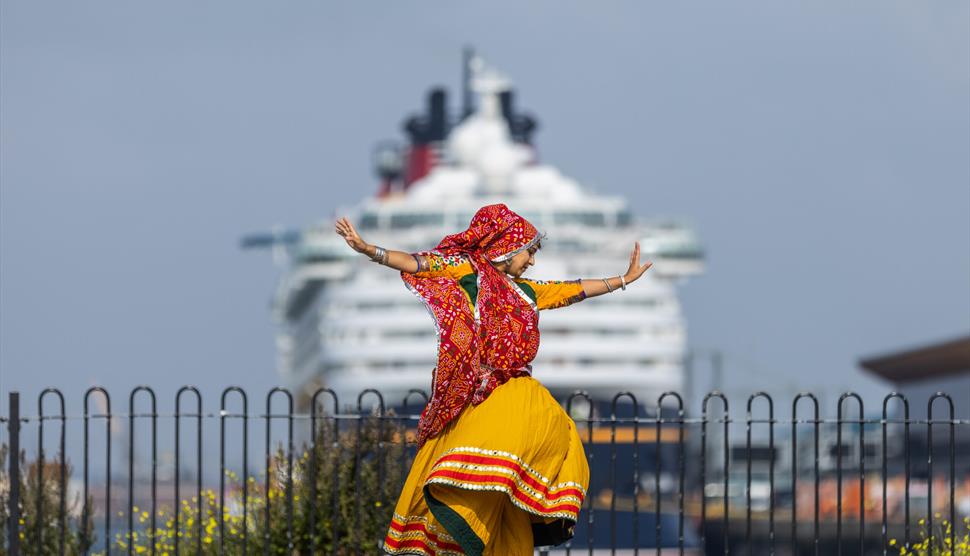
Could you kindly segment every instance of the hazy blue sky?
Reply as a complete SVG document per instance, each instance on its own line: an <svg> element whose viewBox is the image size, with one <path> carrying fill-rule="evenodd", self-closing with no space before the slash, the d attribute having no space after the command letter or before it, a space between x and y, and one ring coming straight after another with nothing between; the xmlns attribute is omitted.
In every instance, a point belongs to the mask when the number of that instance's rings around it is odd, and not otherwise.
<svg viewBox="0 0 970 556"><path fill-rule="evenodd" d="M31 400L42 387L56 384L70 394L68 411L79 413L81 389L102 382L120 397L138 382L157 385L165 408L178 385L197 382L208 393L234 382L261 392L274 383L274 330L268 307L278 274L267 254L239 251L239 236L277 224L299 227L324 218L376 189L368 158L375 140L398 137L403 116L422 107L427 87L441 83L457 90L461 45L472 44L517 83L520 106L540 117L538 144L543 159L598 190L626 195L640 215L682 216L696 225L709 254L708 271L682 289L692 345L724 349L732 389L746 391L764 387L783 395L793 388L820 390L829 397L849 387L871 394L885 388L857 372L857 358L970 333L970 3L954 1L508 2L166 2L2 0L0 12L0 390L22 389Z"/></svg>

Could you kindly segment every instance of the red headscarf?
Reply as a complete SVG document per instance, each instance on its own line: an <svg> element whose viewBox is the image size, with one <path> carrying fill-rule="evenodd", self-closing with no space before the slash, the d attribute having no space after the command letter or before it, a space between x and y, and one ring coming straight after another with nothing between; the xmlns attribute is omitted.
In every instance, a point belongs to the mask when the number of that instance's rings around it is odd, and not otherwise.
<svg viewBox="0 0 970 556"><path fill-rule="evenodd" d="M528 375L539 344L538 317L534 304L505 274L495 269L490 263L504 261L534 245L541 238L535 227L503 204L484 206L478 211L465 231L445 237L433 253L449 256L462 255L468 258L477 274L478 296L474 311L469 306L465 295L456 281L447 277L420 277L402 272L402 278L412 291L426 303L435 319L439 338L437 366L434 371L431 398L422 415L418 430L420 443L436 435L468 405L481 403L497 386L516 376Z"/></svg>

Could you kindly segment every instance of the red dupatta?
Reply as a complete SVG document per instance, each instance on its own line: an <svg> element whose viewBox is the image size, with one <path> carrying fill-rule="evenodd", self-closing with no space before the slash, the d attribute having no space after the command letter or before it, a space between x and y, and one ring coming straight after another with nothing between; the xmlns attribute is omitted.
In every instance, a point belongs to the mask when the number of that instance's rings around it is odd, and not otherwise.
<svg viewBox="0 0 970 556"><path fill-rule="evenodd" d="M535 227L503 204L484 206L478 211L465 231L445 237L434 252L446 256L462 255L467 257L477 274L478 297L473 310L459 284L449 277L419 277L402 271L402 278L411 290L426 303L436 323L438 335L438 360L433 375L431 398L423 411L418 427L419 445L442 431L467 405L480 403L498 386L516 376L528 375L539 344L538 315L534 304L505 274L495 269L489 262L501 262L534 245L540 237Z"/></svg>

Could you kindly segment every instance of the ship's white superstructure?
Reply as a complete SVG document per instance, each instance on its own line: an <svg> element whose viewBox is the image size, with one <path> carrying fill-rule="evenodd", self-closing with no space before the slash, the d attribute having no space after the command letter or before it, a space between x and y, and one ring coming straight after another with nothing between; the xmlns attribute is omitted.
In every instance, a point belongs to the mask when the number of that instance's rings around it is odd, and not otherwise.
<svg viewBox="0 0 970 556"><path fill-rule="evenodd" d="M675 287L685 278L702 270L701 249L693 231L684 225L638 219L623 198L592 193L551 166L538 162L530 145L511 133L509 114L503 112L502 95L510 89L507 79L476 62L470 83L480 102L427 149L434 163L405 189L390 189L345 211L367 242L410 252L432 249L442 237L465 228L474 212L483 205L502 201L547 234L529 277L544 279L596 278L624 273L634 241L641 241L644 257L655 261L652 269L627 291L597 297L563 309L545 311L540 315L541 347L533 365L534 375L559 397L580 389L602 400L627 389L643 400L655 400L660 392L681 389L687 329ZM329 220L302 232L290 248L291 265L278 287L274 306L281 327L278 337L279 371L286 384L305 399L320 386L334 389L346 403L355 403L357 394L368 387L382 391L388 405L399 405L410 389L429 390L436 354L435 328L424 305L406 289L396 271L375 264L348 248Z"/></svg>

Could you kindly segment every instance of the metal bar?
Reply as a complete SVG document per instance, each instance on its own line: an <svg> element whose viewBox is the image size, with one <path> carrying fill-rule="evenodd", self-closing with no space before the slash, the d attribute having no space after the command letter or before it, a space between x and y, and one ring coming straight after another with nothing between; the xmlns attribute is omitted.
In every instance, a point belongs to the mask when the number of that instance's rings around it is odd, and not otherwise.
<svg viewBox="0 0 970 556"><path fill-rule="evenodd" d="M578 391L570 395L566 402L566 411L570 418L574 420L572 408L573 400L577 398L582 398L586 401L588 410L586 420L587 427L588 441L584 446L584 450L586 455L590 471L590 491L592 491L592 482L595 476L593 472L593 454L589 448L593 444L592 430L594 405L592 399L586 392ZM593 552L593 525L594 521L592 500L588 492L583 502L586 506L588 519L587 524L587 546L589 555L592 556ZM567 545L567 556L571 553L571 547Z"/></svg>
<svg viewBox="0 0 970 556"><path fill-rule="evenodd" d="M752 554L753 548L751 540L752 526L752 504L751 495L752 473L752 407L755 399L762 398L768 402L769 416L768 422L769 428L769 451L770 455L769 470L769 554L774 554L774 434L773 425L774 421L773 400L770 395L760 390L748 397L746 412L746 462L747 466L746 479L746 533L745 537L749 554Z"/></svg>
<svg viewBox="0 0 970 556"><path fill-rule="evenodd" d="M616 532L615 514L616 498L616 484L615 475L616 453L616 426L615 403L616 398L614 398L614 402L612 406L610 420L610 456L609 479L611 499L610 504L610 536L611 556L615 556Z"/></svg>
<svg viewBox="0 0 970 556"><path fill-rule="evenodd" d="M362 487L360 483L361 467L361 459L360 446L362 435L363 420L364 413L362 404L364 396L370 393L378 396L380 416L384 415L384 402L383 397L376 389L364 389L358 396L357 401L357 412L362 418L358 420L357 433L355 443L355 489L358 494L355 498L355 532L354 537L356 553L361 554L362 540L360 536L361 501Z"/></svg>
<svg viewBox="0 0 970 556"><path fill-rule="evenodd" d="M860 542L859 554L864 556L865 552L865 491L865 459L866 455L865 448L865 424L864 422L859 425L859 480L860 484L859 493L859 544ZM860 416L860 421L864 420L863 400L858 397Z"/></svg>
<svg viewBox="0 0 970 556"><path fill-rule="evenodd" d="M592 498L587 495L588 522L587 520L587 547L589 556L593 554L594 531L595 511ZM587 447L593 446L593 415L594 409L592 401L590 397L586 394L586 398L590 403L587 421ZM591 478L594 467L595 453L589 448L587 448L587 462L590 468Z"/></svg>
<svg viewBox="0 0 970 556"><path fill-rule="evenodd" d="M956 526L954 508L955 480L955 470L954 405L950 396L942 392L936 392L927 401L927 438L928 472L927 509L927 535L930 539L930 555L934 554L937 544L943 544L933 538L934 510L932 498L934 477L933 454L934 445L933 438L933 404L938 399L944 399L947 403L949 410L950 438L950 470L949 485L950 495L949 499L950 511L950 543L951 551L955 545L955 532Z"/></svg>
<svg viewBox="0 0 970 556"><path fill-rule="evenodd" d="M150 522L151 532L148 536L150 540L150 554L155 555L156 551L156 538L157 470L157 409L155 392L149 387L141 384L132 390L129 397L129 449L128 470L129 474L128 507L128 526L127 545L129 554L134 554L134 509L134 427L136 415L134 409L134 402L136 394L141 391L147 392L151 402L151 413L146 415L152 419L151 483L151 509Z"/></svg>
<svg viewBox="0 0 970 556"><path fill-rule="evenodd" d="M814 552L817 556L819 549L819 475L818 471L819 459L818 425L819 417L819 404L817 398L810 392L801 392L794 397L792 405L791 444L791 485L792 491L791 514L791 550L793 555L798 554L797 515L797 413L798 402L805 397L812 402L814 422L815 426L814 437L815 448L814 453L814 481L815 485L814 510L814 525L813 538Z"/></svg>
<svg viewBox="0 0 970 556"><path fill-rule="evenodd" d="M864 420L864 409L861 397L853 392L846 392L839 397L837 411L837 508L836 539L839 555L842 555L842 457L843 453L842 436L842 425L844 421L843 406L845 400L852 398L857 401L859 408L859 424ZM863 519L860 523L860 545L864 549L864 513ZM860 452L860 468L864 473L864 447ZM864 495L864 487L860 484L860 495ZM860 511L864 512L864 504L860 504ZM860 438L864 434L860 428ZM859 553L864 554L864 550Z"/></svg>
<svg viewBox="0 0 970 556"><path fill-rule="evenodd" d="M816 407L813 432L814 440L814 513L813 520L814 524L813 535L814 555L818 556L820 548L820 421L818 413L818 403L816 399L815 405Z"/></svg>
<svg viewBox="0 0 970 556"><path fill-rule="evenodd" d="M702 408L701 475L701 487L702 491L701 500L701 548L706 551L706 455L706 439L708 419L708 404L711 399L719 399L722 403L724 426L724 437L723 484L723 547L726 556L729 549L728 522L728 461L730 457L727 440L729 416L728 401L725 395L718 391L712 391L703 398Z"/></svg>
<svg viewBox="0 0 970 556"><path fill-rule="evenodd" d="M106 447L105 460L105 502L104 519L105 555L109 556L111 551L110 525L111 521L111 487L112 483L111 468L111 426L112 420L110 396L103 387L94 386L89 388L84 394L84 484L82 520L82 529L84 541L83 554L87 555L90 551L92 533L88 528L88 523L91 513L88 501L89 483L89 417L89 398L94 393L102 394L105 405L105 413L94 417L105 417L105 443Z"/></svg>
<svg viewBox="0 0 970 556"><path fill-rule="evenodd" d="M905 529L904 531L906 547L909 548L911 540L911 510L910 506L911 500L911 445L909 415L909 404L906 400L904 403L905 416L904 431L905 472L904 499L904 510L905 514L904 519Z"/></svg>
<svg viewBox="0 0 970 556"><path fill-rule="evenodd" d="M592 403L588 396L584 392L577 391L570 395L566 400L565 404L566 410L566 414L575 422L573 411L573 400L578 397L584 397L589 405L588 406L587 417L590 418L592 411ZM571 556L571 543L567 543L566 550L566 556ZM587 449L584 445L584 451ZM592 474L590 479L592 482ZM577 433L578 435L578 428Z"/></svg>
<svg viewBox="0 0 970 556"><path fill-rule="evenodd" d="M319 404L318 398L322 393L331 396L333 403L333 415L337 414L339 410L337 395L332 389L320 388L313 395L311 399L311 437L310 460L310 500L308 505L309 513L308 521L310 549L311 553L316 553L318 541L316 510L317 501L318 457L317 432L316 423ZM336 537L333 544L336 545Z"/></svg>
<svg viewBox="0 0 970 556"><path fill-rule="evenodd" d="M333 435L331 447L335 454L334 459L334 467L333 478L331 486L331 510L333 518L332 521L332 554L335 556L339 554L340 543L339 532L339 527L341 515L339 508L339 489L340 467L342 460L342 451L340 445L340 430L339 428L340 420L336 418L338 412L336 406L333 422Z"/></svg>
<svg viewBox="0 0 970 556"><path fill-rule="evenodd" d="M38 461L37 465L38 493L36 504L37 510L34 522L36 526L35 547L40 550L46 550L45 540L43 534L46 529L46 524L44 502L46 498L44 483L46 472L46 458L44 448L44 421L48 418L44 415L43 400L48 395L56 395L59 401L60 413L56 418L61 420L59 451L60 463L59 468L58 541L58 554L65 554L66 530L66 498L65 429L66 425L65 402L63 394L57 388L46 388L39 395L37 400L38 408Z"/></svg>
<svg viewBox="0 0 970 556"><path fill-rule="evenodd" d="M248 398L246 392L238 386L231 386L224 389L220 398L220 476L219 480L220 496L219 518L220 536L219 555L225 554L225 478L226 474L225 455L225 419L229 417L242 418L242 459L243 471L241 480L243 493L242 503L243 519L243 524L248 524L248 408ZM228 414L226 410L226 401L228 394L233 392L238 394L241 399L243 407L241 414ZM242 531L243 543L242 552L244 556L248 553L248 526L243 526Z"/></svg>
<svg viewBox="0 0 970 556"><path fill-rule="evenodd" d="M293 501L292 496L293 436L293 396L286 388L274 387L268 391L266 398L265 431L265 460L266 468L264 493L266 500L264 519L264 554L268 556L272 550L271 543L271 507L269 503L271 488L271 478L273 474L273 457L271 453L271 419L279 417L271 413L271 404L273 395L280 392L287 398L288 410L286 416L288 423L287 472L287 477L284 489L284 495L286 500L287 540L286 554L292 553L293 547Z"/></svg>
<svg viewBox="0 0 970 556"><path fill-rule="evenodd" d="M197 473L195 535L195 548L196 554L201 554L202 532L202 453L202 400L201 395L195 387L186 385L181 387L176 393L175 402L175 414L174 418L175 436L174 509L174 524L175 528L174 543L174 553L178 556L180 547L180 509L181 505L180 488L180 437L181 397L186 391L194 394L196 398L197 438Z"/></svg>
<svg viewBox="0 0 970 556"><path fill-rule="evenodd" d="M660 479L662 470L661 459L661 445L660 441L661 435L661 409L659 405L656 409L655 421L654 458L654 506L655 528L655 550L656 556L661 556L662 548L662 524L661 501L661 481Z"/></svg>
<svg viewBox="0 0 970 556"><path fill-rule="evenodd" d="M20 520L21 516L20 509L20 449L19 436L21 427L20 414L20 401L19 392L11 391L8 395L8 419L7 423L10 449L8 467L9 492L8 499L8 538L7 543L10 556L20 556Z"/></svg>
<svg viewBox="0 0 970 556"><path fill-rule="evenodd" d="M633 507L633 524L634 556L638 555L639 545L639 515L637 497L639 490L639 454L638 431L639 407L635 396L630 392L622 392L613 397L611 408L611 412L615 418L618 400L624 397L630 398L633 409L634 437L634 443L633 462L634 466L633 473L634 490ZM612 544L616 545L615 536L615 518L613 521L613 540ZM615 512L615 482L613 488L614 488L613 504ZM613 464L615 465L616 454L614 449L613 454ZM613 432L615 445L615 419L614 420ZM659 496L659 492L655 494Z"/></svg>
<svg viewBox="0 0 970 556"><path fill-rule="evenodd" d="M769 554L773 556L775 552L775 497L776 492L775 485L775 452L774 429L773 404L769 395L768 399L770 403L769 407L771 423L769 426L769 452L770 456L769 471Z"/></svg>
<svg viewBox="0 0 970 556"><path fill-rule="evenodd" d="M680 555L683 556L684 550L684 490L685 486L684 481L685 471L684 448L684 431L683 427L684 411L684 402L680 395L675 392L670 391L662 393L659 397L657 405L658 419L662 417L663 401L668 397L673 397L677 402L677 418L679 432L678 437L678 463L679 475L678 498L678 550ZM659 491L657 494L659 500Z"/></svg>
<svg viewBox="0 0 970 556"><path fill-rule="evenodd" d="M883 399L881 428L882 434L881 462L882 468L882 482L881 486L882 504L881 536L882 540L882 551L884 555L888 554L889 545L888 530L888 508L887 499L888 461L887 447L888 443L888 433L887 429L889 420L888 407L890 400L897 399L902 402L904 410L904 420L909 421L909 404L905 396L896 392L892 392ZM907 477L906 494L906 514L905 518L906 528L906 536L904 546L909 547L909 509L908 505L909 495L908 475L909 475L908 462L906 472ZM905 438L908 460L908 423Z"/></svg>
<svg viewBox="0 0 970 556"><path fill-rule="evenodd" d="M836 463L837 485L837 508L836 535L837 555L841 556L842 552L842 541L841 537L842 527L842 455L843 451L842 440L842 402L845 398L844 394L839 398L837 410L837 417L838 421L836 435Z"/></svg>

